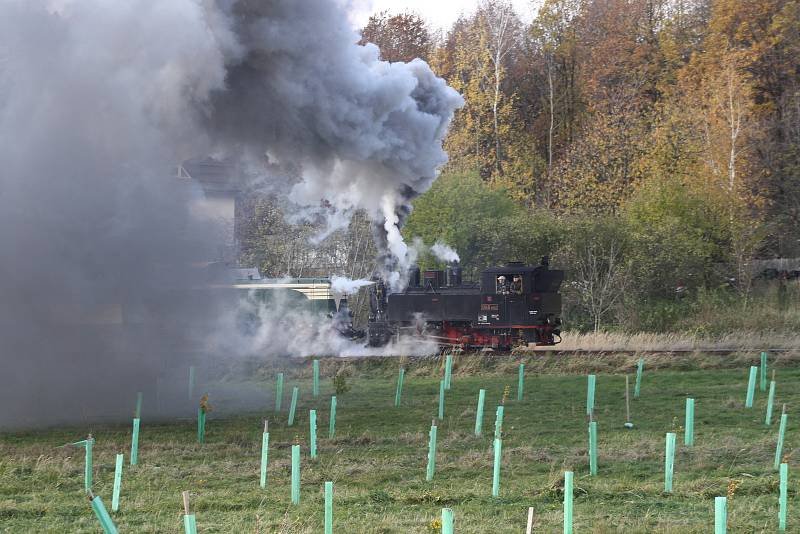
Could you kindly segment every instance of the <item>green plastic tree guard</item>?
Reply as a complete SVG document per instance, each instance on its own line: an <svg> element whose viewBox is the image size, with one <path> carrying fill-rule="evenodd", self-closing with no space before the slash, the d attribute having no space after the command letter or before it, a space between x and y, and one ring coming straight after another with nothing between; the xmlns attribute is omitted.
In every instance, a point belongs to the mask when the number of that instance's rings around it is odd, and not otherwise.
<svg viewBox="0 0 800 534"><path fill-rule="evenodd" d="M90 496L91 494L93 472L92 459L92 451L94 440L90 434L86 440L82 440L77 442L71 443L71 445L84 447L85 453L85 460L84 479L85 493Z"/></svg>
<svg viewBox="0 0 800 534"><path fill-rule="evenodd" d="M267 483L268 452L269 448L269 435L267 423L265 421L265 428L262 434L261 462L260 467L260 487L265 490Z"/></svg>
<svg viewBox="0 0 800 534"><path fill-rule="evenodd" d="M524 363L519 364L518 378L517 401L523 401L524 377Z"/></svg>
<svg viewBox="0 0 800 534"><path fill-rule="evenodd" d="M692 447L694 444L694 416L695 400L692 398L686 398L685 417L685 430L684 443L686 447Z"/></svg>
<svg viewBox="0 0 800 534"><path fill-rule="evenodd" d="M188 400L190 401L194 399L194 393L196 378L196 373L195 366L189 366L188 389Z"/></svg>
<svg viewBox="0 0 800 534"><path fill-rule="evenodd" d="M778 438L776 446L776 450L774 462L774 469L778 470L781 462L782 456L782 452L784 441L785 433L787 425L788 419L788 414L784 412L781 416L779 430ZM785 411L785 404L784 409Z"/></svg>
<svg viewBox="0 0 800 534"><path fill-rule="evenodd" d="M596 375L592 374L588 375L587 388L587 399L586 412L590 417L594 413L595 401Z"/></svg>
<svg viewBox="0 0 800 534"><path fill-rule="evenodd" d="M400 407L403 386L404 378L404 368L400 367L399 372L396 389L395 403L395 407Z"/></svg>
<svg viewBox="0 0 800 534"><path fill-rule="evenodd" d="M291 500L292 504L297 505L300 503L300 445L292 445L291 454Z"/></svg>
<svg viewBox="0 0 800 534"><path fill-rule="evenodd" d="M446 357L444 384L446 390L451 390L452 366L453 361L452 359L452 355L448 354Z"/></svg>
<svg viewBox="0 0 800 534"><path fill-rule="evenodd" d="M564 476L564 486L563 509L563 530L564 534L573 534L573 471L565 471Z"/></svg>
<svg viewBox="0 0 800 534"><path fill-rule="evenodd" d="M316 410L311 409L309 413L310 446L310 455L312 459L317 459L317 433Z"/></svg>
<svg viewBox="0 0 800 534"><path fill-rule="evenodd" d="M597 476L598 465L597 446L597 422L592 420L589 424L589 447L590 469L590 476Z"/></svg>
<svg viewBox="0 0 800 534"><path fill-rule="evenodd" d="M745 408L752 408L755 394L755 389L758 370L758 366L751 366L749 376L747 390L746 400L745 404Z"/></svg>
<svg viewBox="0 0 800 534"><path fill-rule="evenodd" d="M337 400L336 396L332 396L330 403L329 428L329 439L333 439L335 436L335 428L336 416Z"/></svg>
<svg viewBox="0 0 800 534"><path fill-rule="evenodd" d="M100 497L94 496L91 500L91 506L102 527L105 534L118 534L118 531L107 511Z"/></svg>
<svg viewBox="0 0 800 534"><path fill-rule="evenodd" d="M482 432L482 425L483 421L486 389L480 389L479 392L477 408L476 414L475 429L475 436L481 436Z"/></svg>
<svg viewBox="0 0 800 534"><path fill-rule="evenodd" d="M276 390L275 411L281 411L282 405L283 394L284 380L284 373L278 373L276 381L277 381L276 386Z"/></svg>
<svg viewBox="0 0 800 534"><path fill-rule="evenodd" d="M771 426L771 421L773 409L774 405L775 391L776 384L774 380L771 380L769 389L767 406L766 410L765 423L766 426Z"/></svg>
<svg viewBox="0 0 800 534"><path fill-rule="evenodd" d="M787 525L788 489L788 463L781 463L779 472L780 476L779 489L779 531L783 532L786 531Z"/></svg>
<svg viewBox="0 0 800 534"><path fill-rule="evenodd" d="M429 434L429 443L428 458L426 474L426 481L432 481L435 473L436 446L437 436L437 425L432 424Z"/></svg>
<svg viewBox="0 0 800 534"><path fill-rule="evenodd" d="M633 398L638 399L642 389L642 373L644 370L644 358L639 358L639 362L636 368L636 382L633 386Z"/></svg>
<svg viewBox="0 0 800 534"><path fill-rule="evenodd" d="M767 382L767 352L761 351L761 362L760 389L762 392L766 392Z"/></svg>
<svg viewBox="0 0 800 534"><path fill-rule="evenodd" d="M138 451L139 439L140 423L140 419L136 418L134 420L133 418L132 436L131 446L130 465L138 465Z"/></svg>
<svg viewBox="0 0 800 534"><path fill-rule="evenodd" d="M496 410L495 432L494 439L502 439L502 429L504 414L504 405L499 405Z"/></svg>
<svg viewBox="0 0 800 534"><path fill-rule="evenodd" d="M184 524L185 534L197 534L196 517L193 513L184 515Z"/></svg>
<svg viewBox="0 0 800 534"><path fill-rule="evenodd" d="M203 444L205 443L206 411L201 407L198 408L197 425L197 433L198 443Z"/></svg>
<svg viewBox="0 0 800 534"><path fill-rule="evenodd" d="M676 433L667 433L666 436L665 465L665 482L664 491L667 493L671 493L673 489L674 453L675 455Z"/></svg>
<svg viewBox="0 0 800 534"><path fill-rule="evenodd" d="M112 500L112 511L116 513L119 509L119 504L121 487L122 475L124 459L124 455L120 453L116 455L115 471L114 476Z"/></svg>
<svg viewBox="0 0 800 534"><path fill-rule="evenodd" d="M454 534L454 511L450 508L443 508L441 516L441 525L442 523L441 532L443 534Z"/></svg>
<svg viewBox="0 0 800 534"><path fill-rule="evenodd" d="M500 481L500 473L502 449L502 440L496 438L494 441L494 461L492 485L492 496L496 498L499 497Z"/></svg>
<svg viewBox="0 0 800 534"><path fill-rule="evenodd" d="M297 386L294 386L292 390L292 396L290 405L290 409L288 419L288 423L287 421L288 426L293 426L294 422L297 404L298 396L299 391Z"/></svg>
<svg viewBox="0 0 800 534"><path fill-rule="evenodd" d="M325 505L324 512L324 534L333 534L333 481L326 481L324 485L324 501Z"/></svg>
<svg viewBox="0 0 800 534"><path fill-rule="evenodd" d="M446 389L444 380L441 380L440 383L439 396L438 417L441 421L444 417L445 390Z"/></svg>
<svg viewBox="0 0 800 534"><path fill-rule="evenodd" d="M727 530L727 497L715 497L715 518L714 523L715 527L714 534L726 534Z"/></svg>
<svg viewBox="0 0 800 534"><path fill-rule="evenodd" d="M319 396L319 360L313 360L313 396L315 397Z"/></svg>

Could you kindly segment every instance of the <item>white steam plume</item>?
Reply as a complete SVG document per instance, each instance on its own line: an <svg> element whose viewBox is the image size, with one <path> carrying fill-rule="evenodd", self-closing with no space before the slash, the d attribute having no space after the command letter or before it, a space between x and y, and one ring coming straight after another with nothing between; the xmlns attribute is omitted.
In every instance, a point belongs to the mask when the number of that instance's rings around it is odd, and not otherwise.
<svg viewBox="0 0 800 534"><path fill-rule="evenodd" d="M331 292L335 294L343 294L348 295L357 293L360 288L373 284L371 281L362 279L356 280L340 276L331 276Z"/></svg>
<svg viewBox="0 0 800 534"><path fill-rule="evenodd" d="M454 249L447 245L437 240L430 249L431 253L438 259L448 263L459 262L460 258L458 254Z"/></svg>

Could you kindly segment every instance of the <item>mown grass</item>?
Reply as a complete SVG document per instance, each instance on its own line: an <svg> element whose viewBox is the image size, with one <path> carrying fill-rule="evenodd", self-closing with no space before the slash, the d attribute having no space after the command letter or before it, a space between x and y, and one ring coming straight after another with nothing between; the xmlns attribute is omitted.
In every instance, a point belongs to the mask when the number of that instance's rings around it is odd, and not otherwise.
<svg viewBox="0 0 800 534"><path fill-rule="evenodd" d="M646 369L641 398L631 403L635 430L624 430L624 377L620 374L599 374L595 415L599 423L599 475L588 477L585 375L576 374L527 375L523 402L516 401L516 361L497 360L479 367L474 357L457 358L453 388L446 396L445 420L440 423L436 476L432 483L424 482L428 429L437 408L439 360L419 362L408 371L401 409L393 408L396 360L349 362L351 391L338 397L336 438L327 440L331 380L324 379L320 398L312 398L310 382L292 363L282 413L273 413L271 402L262 412L230 417L209 415L207 444L197 445L193 406L185 405L186 419L153 422L146 397L141 434L140 466L127 466L130 438L129 425L88 426L0 434L0 532L100 532L83 492L83 454L79 449L58 446L84 438L90 430L96 438L94 488L110 508L115 453L126 452L121 511L113 516L121 532L182 532L180 491L189 489L200 532L322 532L324 480L334 480L335 533L434 532L443 505L455 509L456 532L523 532L528 506L534 506L537 532L560 532L562 508L561 475L567 469L575 470L575 532L709 532L713 527L713 497L726 494L732 480L739 484L729 503L729 532L773 532L777 530L778 478L772 468L778 424L764 427L765 393L757 392L754 410L743 409L749 361L737 368L675 368ZM777 414L786 402L790 412L784 455L790 465L789 532L800 529L800 510L793 453L800 434L792 408L800 403L800 369L790 360L777 370ZM500 499L491 498L492 442L495 409L507 385L511 389L506 405ZM663 494L664 439L667 431L679 432L673 495ZM290 505L290 445L303 444L301 505ZM262 418L269 418L271 442L268 489L257 487ZM685 396L696 398L696 446L690 450L682 446ZM308 455L308 409L319 410L319 458L313 462ZM478 388L488 389L483 437L473 436ZM285 425L291 386L299 384L302 394L294 427ZM273 365L256 375L263 388L274 392ZM213 405L215 383L197 388L210 393ZM323 362L323 373L341 364Z"/></svg>

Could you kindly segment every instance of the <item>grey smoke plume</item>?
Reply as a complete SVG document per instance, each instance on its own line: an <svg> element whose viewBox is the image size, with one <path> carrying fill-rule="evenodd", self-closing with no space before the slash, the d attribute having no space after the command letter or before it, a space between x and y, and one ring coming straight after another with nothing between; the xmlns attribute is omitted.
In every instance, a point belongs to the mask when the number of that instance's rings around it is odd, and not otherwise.
<svg viewBox="0 0 800 534"><path fill-rule="evenodd" d="M258 168L292 168L302 177L290 190L297 204L314 205L325 199L342 214L365 208L386 231L376 234L387 266L404 260L395 228L407 214L409 200L429 187L446 158L440 144L460 97L419 60L406 65L379 62L376 48L355 46L357 38L332 0L189 0L112 2L105 0L0 0L0 273L1 404L0 424L43 424L50 421L126 413L137 389L151 398L152 383L169 368L183 369L212 325L216 302L186 297L204 282L189 266L213 257L212 231L187 210L188 189L169 174L169 168L188 157L212 153L233 156Z"/></svg>

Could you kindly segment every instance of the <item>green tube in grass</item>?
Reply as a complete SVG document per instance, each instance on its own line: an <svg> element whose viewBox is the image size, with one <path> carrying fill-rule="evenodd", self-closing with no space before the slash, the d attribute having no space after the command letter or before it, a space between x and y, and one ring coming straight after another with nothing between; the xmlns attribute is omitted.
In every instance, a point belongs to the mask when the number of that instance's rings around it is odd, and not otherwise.
<svg viewBox="0 0 800 534"><path fill-rule="evenodd" d="M441 525L441 534L454 534L454 511L450 508L442 508Z"/></svg>
<svg viewBox="0 0 800 534"><path fill-rule="evenodd" d="M131 448L130 461L130 465L137 465L138 461L139 432L140 430L140 419L137 418L133 419L132 432Z"/></svg>
<svg viewBox="0 0 800 534"><path fill-rule="evenodd" d="M446 390L451 390L452 369L452 365L453 361L451 354L447 354L446 359L445 372L444 385Z"/></svg>
<svg viewBox="0 0 800 534"><path fill-rule="evenodd" d="M206 413L206 411L200 406L197 413L197 435L198 443L203 444L205 443Z"/></svg>
<svg viewBox="0 0 800 534"><path fill-rule="evenodd" d="M429 433L429 442L428 459L426 473L426 481L432 481L435 473L436 448L437 436L437 427L434 420Z"/></svg>
<svg viewBox="0 0 800 534"><path fill-rule="evenodd" d="M771 423L772 415L774 405L775 391L776 385L775 380L771 380L770 383L765 419L765 425L770 427Z"/></svg>
<svg viewBox="0 0 800 534"><path fill-rule="evenodd" d="M492 491L492 496L495 498L499 497L500 485L500 472L502 453L502 439L494 439L494 457Z"/></svg>
<svg viewBox="0 0 800 534"><path fill-rule="evenodd" d="M281 411L283 394L284 380L284 373L278 373L276 381L276 390L275 411Z"/></svg>
<svg viewBox="0 0 800 534"><path fill-rule="evenodd" d="M494 437L496 439L502 439L502 428L504 416L504 405L499 405L496 410L495 432Z"/></svg>
<svg viewBox="0 0 800 534"><path fill-rule="evenodd" d="M324 485L324 534L333 534L333 481L326 481Z"/></svg>
<svg viewBox="0 0 800 534"><path fill-rule="evenodd" d="M112 511L116 513L119 509L119 505L121 488L122 475L124 459L124 454L116 454L116 460L113 486L112 505Z"/></svg>
<svg viewBox="0 0 800 534"><path fill-rule="evenodd" d="M297 386L294 386L292 390L292 395L289 414L287 422L288 426L293 426L294 422L297 404L298 396L299 391Z"/></svg>
<svg viewBox="0 0 800 534"><path fill-rule="evenodd" d="M715 534L726 534L727 530L727 497L715 497L715 517L714 521L715 529Z"/></svg>
<svg viewBox="0 0 800 534"><path fill-rule="evenodd" d="M403 386L404 378L404 374L405 370L401 367L399 370L399 372L396 389L395 403L395 407L400 407Z"/></svg>
<svg viewBox="0 0 800 534"><path fill-rule="evenodd" d="M641 356L639 360L638 360L636 377L634 389L634 398L637 399L640 397L642 379L644 364L644 360Z"/></svg>
<svg viewBox="0 0 800 534"><path fill-rule="evenodd" d="M745 408L752 408L753 406L758 368L757 366L751 366L749 375L746 398L745 404Z"/></svg>
<svg viewBox="0 0 800 534"><path fill-rule="evenodd" d="M188 514L183 516L184 524L185 534L197 534L196 517L194 514Z"/></svg>
<svg viewBox="0 0 800 534"><path fill-rule="evenodd" d="M440 383L439 396L438 417L441 421L444 417L444 413L445 391L446 387L445 385L445 381L441 379Z"/></svg>
<svg viewBox="0 0 800 534"><path fill-rule="evenodd" d="M587 384L587 406L586 411L587 415L591 417L594 412L595 399L596 379L596 375L590 374L592 375L588 375Z"/></svg>
<svg viewBox="0 0 800 534"><path fill-rule="evenodd" d="M482 432L482 425L483 421L486 389L480 389L479 392L477 408L476 414L475 429L475 436L481 436Z"/></svg>
<svg viewBox="0 0 800 534"><path fill-rule="evenodd" d="M333 439L335 436L335 428L336 416L337 400L336 396L332 396L330 405L329 428L329 439Z"/></svg>
<svg viewBox="0 0 800 534"><path fill-rule="evenodd" d="M291 501L293 505L299 505L300 501L300 445L293 445L291 449Z"/></svg>
<svg viewBox="0 0 800 534"><path fill-rule="evenodd" d="M672 493L673 489L674 453L675 455L676 433L667 433L666 436L665 459L665 484L664 491L667 493Z"/></svg>
<svg viewBox="0 0 800 534"><path fill-rule="evenodd" d="M105 534L118 534L118 531L110 516L107 511L101 498L97 496L90 496L91 506Z"/></svg>
<svg viewBox="0 0 800 534"><path fill-rule="evenodd" d="M261 462L260 467L260 487L265 490L267 483L268 452L269 448L269 441L268 422L264 421L264 430L262 434Z"/></svg>
<svg viewBox="0 0 800 534"><path fill-rule="evenodd" d="M781 462L782 456L782 452L788 419L788 415L785 411L785 404L783 407L783 412L781 416L778 436L774 461L774 469L778 470Z"/></svg>
<svg viewBox="0 0 800 534"><path fill-rule="evenodd" d="M310 441L310 456L313 460L317 458L317 433L316 410L309 410L309 419Z"/></svg>
<svg viewBox="0 0 800 534"><path fill-rule="evenodd" d="M574 476L572 471L566 471L564 474L564 485L563 508L563 530L564 534L573 534L573 478Z"/></svg>
<svg viewBox="0 0 800 534"><path fill-rule="evenodd" d="M590 470L590 476L597 476L598 466L597 439L597 422L592 420L589 424L589 448Z"/></svg>
<svg viewBox="0 0 800 534"><path fill-rule="evenodd" d="M781 463L779 471L779 531L782 532L786 531L787 525L788 492L788 464L785 463Z"/></svg>
<svg viewBox="0 0 800 534"><path fill-rule="evenodd" d="M693 398L686 398L685 417L685 436L684 443L686 447L692 447L694 444L694 412L695 402Z"/></svg>
<svg viewBox="0 0 800 534"><path fill-rule="evenodd" d="M761 370L760 381L760 390L765 393L767 385L767 352L761 351L761 367L760 372Z"/></svg>
<svg viewBox="0 0 800 534"><path fill-rule="evenodd" d="M519 364L518 378L517 401L523 401L524 377L524 363Z"/></svg>

